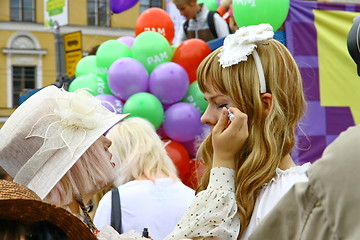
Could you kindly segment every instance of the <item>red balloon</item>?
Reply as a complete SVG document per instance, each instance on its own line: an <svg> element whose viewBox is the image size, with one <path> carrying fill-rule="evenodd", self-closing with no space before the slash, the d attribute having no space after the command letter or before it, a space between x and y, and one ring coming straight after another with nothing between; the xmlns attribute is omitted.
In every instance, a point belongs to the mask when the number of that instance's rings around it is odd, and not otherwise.
<svg viewBox="0 0 360 240"><path fill-rule="evenodd" d="M145 31L153 31L157 32L161 34L167 39L170 44L171 45L172 45L172 41L174 37L174 31L175 33L174 24L170 16L167 12L160 8L150 8L146 10L138 17L138 18L136 22L135 29L135 34L136 36Z"/></svg>
<svg viewBox="0 0 360 240"><path fill-rule="evenodd" d="M211 53L211 50L208 44L204 41L200 39L188 39L181 43L176 49L173 56L172 61L179 64L187 71L189 78L190 84L196 80L196 71L199 65L203 59Z"/></svg>
<svg viewBox="0 0 360 240"><path fill-rule="evenodd" d="M204 163L200 161L195 159L191 159L190 162L190 169L188 173L185 177L183 181L184 184L195 190L196 190L204 173L205 168Z"/></svg>
<svg viewBox="0 0 360 240"><path fill-rule="evenodd" d="M176 167L178 171L179 179L183 180L189 171L190 169L190 159L189 154L185 147L180 143L169 139L165 140L162 141L165 143L165 148L169 156L172 160Z"/></svg>

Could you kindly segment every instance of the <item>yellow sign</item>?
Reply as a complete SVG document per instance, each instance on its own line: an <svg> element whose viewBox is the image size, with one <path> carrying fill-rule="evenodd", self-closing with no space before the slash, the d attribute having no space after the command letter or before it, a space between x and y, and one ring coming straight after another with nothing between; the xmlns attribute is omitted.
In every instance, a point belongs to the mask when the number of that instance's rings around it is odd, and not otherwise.
<svg viewBox="0 0 360 240"><path fill-rule="evenodd" d="M81 31L76 31L78 32L67 33L69 34L64 34L64 44L65 52L68 52L76 50L81 50L82 48L82 38Z"/></svg>
<svg viewBox="0 0 360 240"><path fill-rule="evenodd" d="M77 63L79 62L82 57L82 50L78 50L74 51L65 53L65 54L66 72L68 77L71 77L75 75L75 71Z"/></svg>
<svg viewBox="0 0 360 240"><path fill-rule="evenodd" d="M313 10L315 18L315 25L317 33L318 56L319 72L320 96L321 106L332 107L349 107L351 111L354 120L356 124L360 124L360 82L356 70L356 65L349 54L347 48L347 36L353 23L353 19L360 14L357 12L335 11Z"/></svg>

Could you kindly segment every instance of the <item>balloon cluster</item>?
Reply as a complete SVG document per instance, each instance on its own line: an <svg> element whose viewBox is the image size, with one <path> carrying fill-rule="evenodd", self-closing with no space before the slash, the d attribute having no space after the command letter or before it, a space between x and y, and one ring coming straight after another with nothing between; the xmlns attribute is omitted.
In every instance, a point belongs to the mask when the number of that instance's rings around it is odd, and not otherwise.
<svg viewBox="0 0 360 240"><path fill-rule="evenodd" d="M190 159L195 157L196 152L194 145L204 135L205 127L200 121L201 114L205 111L207 105L196 81L196 70L201 61L212 51L204 41L197 39L190 39L185 41L178 46L170 45L174 35L174 25L169 15L164 10L157 8L150 8L142 13L136 21L136 37L126 36L103 42L99 47L95 55L87 56L81 59L76 66L75 77L69 87L69 91L75 91L80 88L84 88L103 102L105 107L118 113L131 113L130 117L141 117L152 123L166 144L166 149L176 165L181 179L186 180L192 168Z"/></svg>

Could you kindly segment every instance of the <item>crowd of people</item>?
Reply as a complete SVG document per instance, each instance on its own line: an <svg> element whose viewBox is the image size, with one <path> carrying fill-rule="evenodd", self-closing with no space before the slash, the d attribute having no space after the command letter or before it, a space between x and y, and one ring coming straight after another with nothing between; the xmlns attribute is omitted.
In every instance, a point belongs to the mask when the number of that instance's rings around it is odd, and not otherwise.
<svg viewBox="0 0 360 240"><path fill-rule="evenodd" d="M206 166L205 171L196 193L180 181L174 164L167 154L164 145L151 123L143 119L109 111L94 97L85 90L70 92L55 86L45 87L19 106L0 130L0 164L10 179L0 181L0 239L147 239L273 239L354 239L358 236L356 203L357 191L347 187L356 180L358 126L346 131L325 150L323 157L314 164L296 165L290 155L295 143L295 129L306 110L306 104L300 71L292 55L284 45L273 38L274 32L269 24L241 27L232 35L226 22L220 15L214 14L214 20L217 37L226 36L223 46L215 50L204 59L197 70L197 81L208 105L200 121L210 126L210 133L200 146L199 155ZM197 24L207 25L208 10L204 4L197 4L195 0L173 0L181 13L189 20L183 34L184 38L200 37L208 40L215 37L208 27L200 28ZM93 219L88 212L90 198L102 191L107 191L100 201ZM359 18L354 24L354 28L359 27ZM348 35L356 40L358 36Z"/></svg>

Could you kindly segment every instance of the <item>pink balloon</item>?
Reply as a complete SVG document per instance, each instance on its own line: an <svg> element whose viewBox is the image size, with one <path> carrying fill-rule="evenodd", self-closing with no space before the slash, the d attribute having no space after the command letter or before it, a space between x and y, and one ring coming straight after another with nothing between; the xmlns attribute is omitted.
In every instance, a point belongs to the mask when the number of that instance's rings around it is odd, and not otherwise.
<svg viewBox="0 0 360 240"><path fill-rule="evenodd" d="M108 80L109 86L113 94L123 100L127 100L131 96L136 93L142 92L146 92L148 88L148 74L145 68L140 62L133 58L125 57L126 58L121 58L115 61L110 67L108 73Z"/></svg>
<svg viewBox="0 0 360 240"><path fill-rule="evenodd" d="M117 40L125 44L131 49L134 41L135 39L134 37L130 36L124 36L117 39Z"/></svg>

